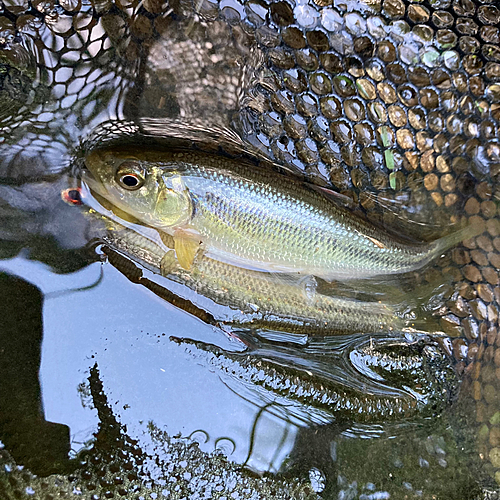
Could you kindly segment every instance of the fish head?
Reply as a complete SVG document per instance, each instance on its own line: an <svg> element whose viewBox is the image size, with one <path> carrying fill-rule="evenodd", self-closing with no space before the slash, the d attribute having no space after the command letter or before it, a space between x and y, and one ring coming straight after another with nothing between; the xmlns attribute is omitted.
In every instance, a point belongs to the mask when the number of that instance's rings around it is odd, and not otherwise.
<svg viewBox="0 0 500 500"><path fill-rule="evenodd" d="M95 150L85 157L86 170L82 173L82 179L92 192L105 200L120 212L130 215L143 224L154 227L160 230L168 230L184 224L188 222L193 212L191 198L183 183L180 175L174 171L166 171L155 164L134 156L127 152L121 152Z"/></svg>

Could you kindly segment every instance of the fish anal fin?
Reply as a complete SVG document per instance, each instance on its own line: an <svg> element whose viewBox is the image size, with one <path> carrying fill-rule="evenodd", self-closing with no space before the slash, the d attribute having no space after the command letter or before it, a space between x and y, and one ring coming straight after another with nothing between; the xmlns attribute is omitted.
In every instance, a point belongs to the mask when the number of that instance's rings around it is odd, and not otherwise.
<svg viewBox="0 0 500 500"><path fill-rule="evenodd" d="M195 258L201 246L201 238L195 233L188 232L183 230L177 230L174 234L174 246L178 262L181 267L186 270L191 270Z"/></svg>

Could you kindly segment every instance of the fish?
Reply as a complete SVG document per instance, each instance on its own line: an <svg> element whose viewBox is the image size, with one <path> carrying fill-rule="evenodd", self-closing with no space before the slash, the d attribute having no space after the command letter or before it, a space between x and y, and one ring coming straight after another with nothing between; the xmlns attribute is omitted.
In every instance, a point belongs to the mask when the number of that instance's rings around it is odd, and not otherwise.
<svg viewBox="0 0 500 500"><path fill-rule="evenodd" d="M343 335L355 333L388 333L408 327L412 321L399 314L397 308L380 301L369 301L325 295L317 291L314 279L301 279L294 276L284 276L242 268L213 259L204 255L198 255L189 272L178 264L173 248L173 239L167 235L160 236L156 230L144 231L144 227L134 228L127 227L114 221L111 229L101 238L104 245L153 272L185 286L200 296L231 309L234 313L230 316L225 308L218 318L231 326L260 332L269 331L316 336Z"/></svg>
<svg viewBox="0 0 500 500"><path fill-rule="evenodd" d="M92 191L144 225L153 227L173 237L178 263L186 270L190 269L196 256L201 253L226 263L259 271L314 276L327 281L361 279L411 272L421 268L460 242L478 234L479 229L469 225L429 243L408 241L375 226L299 179L268 168L258 167L245 160L236 160L212 154L190 151L170 151L138 150L134 148L92 150L87 156L82 179Z"/></svg>

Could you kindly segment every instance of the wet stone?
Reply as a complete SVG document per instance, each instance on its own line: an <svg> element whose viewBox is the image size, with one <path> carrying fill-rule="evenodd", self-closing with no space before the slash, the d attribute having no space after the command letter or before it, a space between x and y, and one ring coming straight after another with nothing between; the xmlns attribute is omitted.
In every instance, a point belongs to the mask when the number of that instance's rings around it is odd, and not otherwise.
<svg viewBox="0 0 500 500"><path fill-rule="evenodd" d="M324 69L333 75L335 75L344 71L343 61L340 57L333 53L328 52L320 54L320 62Z"/></svg>
<svg viewBox="0 0 500 500"><path fill-rule="evenodd" d="M427 175L424 178L424 184L425 188L429 191L433 191L437 188L439 180L438 176L432 173Z"/></svg>
<svg viewBox="0 0 500 500"><path fill-rule="evenodd" d="M282 131L283 131L280 117L276 113L272 113L268 114L267 113L260 116L259 123L261 129L267 136L272 138L281 135Z"/></svg>
<svg viewBox="0 0 500 500"><path fill-rule="evenodd" d="M411 4L408 8L407 15L410 20L416 24L420 23L424 23L428 21L430 16L429 9L423 6L416 4Z"/></svg>
<svg viewBox="0 0 500 500"><path fill-rule="evenodd" d="M449 174L446 174L441 177L440 182L440 186L443 191L447 192L451 192L455 190L455 179L453 175Z"/></svg>
<svg viewBox="0 0 500 500"><path fill-rule="evenodd" d="M454 193L450 193L445 196L445 205L446 207L450 207L455 204L458 200L458 196Z"/></svg>
<svg viewBox="0 0 500 500"><path fill-rule="evenodd" d="M403 149L413 149L415 145L413 136L410 131L411 130L405 129L399 129L396 133L397 142L399 146Z"/></svg>
<svg viewBox="0 0 500 500"><path fill-rule="evenodd" d="M486 43L492 44L496 45L500 43L500 32L499 28L492 26L484 26L480 28L479 34L480 38Z"/></svg>
<svg viewBox="0 0 500 500"><path fill-rule="evenodd" d="M341 147L341 152L342 160L350 167L358 166L360 162L360 155L356 147L355 143L350 143L345 145ZM368 178L365 176L363 179L363 187L368 187ZM361 183L358 184L360 185L355 187L360 187Z"/></svg>
<svg viewBox="0 0 500 500"><path fill-rule="evenodd" d="M422 106L428 109L436 109L439 104L439 98L436 92L431 88L426 88L419 91L419 99Z"/></svg>
<svg viewBox="0 0 500 500"><path fill-rule="evenodd" d="M493 304L489 304L487 307L488 313L488 321L491 323L496 324L498 319L498 311L497 306Z"/></svg>
<svg viewBox="0 0 500 500"><path fill-rule="evenodd" d="M297 110L302 116L307 117L312 117L318 115L318 106L317 101L314 95L309 93L305 93L297 96L295 100Z"/></svg>
<svg viewBox="0 0 500 500"><path fill-rule="evenodd" d="M377 89L380 97L386 104L391 104L396 102L398 98L396 91L391 85L384 82L382 82L377 85Z"/></svg>
<svg viewBox="0 0 500 500"><path fill-rule="evenodd" d="M353 47L355 52L364 60L368 59L368 58L372 57L375 51L375 47L373 43L370 38L365 36L360 36L362 37L355 38Z"/></svg>
<svg viewBox="0 0 500 500"><path fill-rule="evenodd" d="M296 49L302 49L307 45L302 32L299 28L295 27L290 27L283 30L281 34L282 36L283 42L291 48Z"/></svg>
<svg viewBox="0 0 500 500"><path fill-rule="evenodd" d="M282 2L273 3L270 7L271 18L274 23L279 26L288 26L294 22L294 16L292 7L286 2L282 1Z"/></svg>
<svg viewBox="0 0 500 500"><path fill-rule="evenodd" d="M378 147L371 146L363 148L362 153L362 160L365 165L370 168L375 170L379 170L383 168L385 164L384 163L384 157ZM500 246L500 237L499 239L499 248Z"/></svg>
<svg viewBox="0 0 500 500"><path fill-rule="evenodd" d="M479 8L477 14L478 19L483 23L486 24L496 25L500 24L500 9L493 5L484 5Z"/></svg>
<svg viewBox="0 0 500 500"><path fill-rule="evenodd" d="M326 163L330 165L336 165L340 163L341 159L341 154L339 145L333 141L328 141L320 150L320 155L322 160Z"/></svg>
<svg viewBox="0 0 500 500"><path fill-rule="evenodd" d="M313 5L306 3L301 3L296 5L294 9L294 14L296 22L302 27L307 28L314 28L318 23L320 15Z"/></svg>
<svg viewBox="0 0 500 500"><path fill-rule="evenodd" d="M370 81L366 79L357 79L356 83L359 94L362 98L368 100L372 100L376 98L376 93L374 85Z"/></svg>
<svg viewBox="0 0 500 500"><path fill-rule="evenodd" d="M486 281L490 284L494 286L496 286L499 284L499 280L498 271L494 269L491 267L486 267L481 270L483 276Z"/></svg>
<svg viewBox="0 0 500 500"><path fill-rule="evenodd" d="M397 85L404 84L407 80L405 68L401 64L397 63L393 63L386 66L387 78Z"/></svg>
<svg viewBox="0 0 500 500"><path fill-rule="evenodd" d="M365 66L366 72L374 81L379 82L385 79L385 74L384 65L379 61L375 59L369 61Z"/></svg>
<svg viewBox="0 0 500 500"><path fill-rule="evenodd" d="M309 78L310 86L311 90L318 95L322 95L330 93L332 88L330 80L327 74L322 72L312 73Z"/></svg>
<svg viewBox="0 0 500 500"><path fill-rule="evenodd" d="M382 5L382 12L387 16L392 19L397 19L402 18L405 14L405 3L401 0L383 0Z"/></svg>
<svg viewBox="0 0 500 500"><path fill-rule="evenodd" d="M2 3L5 9L9 12L15 15L20 15L28 11L30 7L28 0L3 0Z"/></svg>
<svg viewBox="0 0 500 500"><path fill-rule="evenodd" d="M466 54L474 54L478 52L480 48L480 44L478 40L476 38L468 36L464 36L459 38L459 47L462 52Z"/></svg>
<svg viewBox="0 0 500 500"><path fill-rule="evenodd" d="M490 384L486 384L483 388L483 396L487 404L492 405L497 405L500 401L500 392L497 387L494 387L494 386Z"/></svg>
<svg viewBox="0 0 500 500"><path fill-rule="evenodd" d="M451 76L448 72L440 68L436 68L438 69L433 70L431 74L431 83L440 89L449 89L452 85L452 81Z"/></svg>
<svg viewBox="0 0 500 500"><path fill-rule="evenodd" d="M268 11L257 1L250 1L245 3L245 9L247 17L250 22L256 26L260 26L264 24L266 17Z"/></svg>
<svg viewBox="0 0 500 500"><path fill-rule="evenodd" d="M274 109L278 112L289 114L295 112L295 107L292 94L286 91L280 91L273 94L271 98L271 102Z"/></svg>
<svg viewBox="0 0 500 500"><path fill-rule="evenodd" d="M295 65L295 61L292 52L279 48L269 51L268 55L270 64L275 66L281 69L292 69Z"/></svg>
<svg viewBox="0 0 500 500"><path fill-rule="evenodd" d="M408 75L409 81L418 87L422 87L430 85L430 76L426 68L419 66L410 66L407 73Z"/></svg>
<svg viewBox="0 0 500 500"><path fill-rule="evenodd" d="M258 28L255 33L256 34L256 38L259 43L265 47L270 48L278 46L281 42L281 38L278 32L274 29L265 25Z"/></svg>
<svg viewBox="0 0 500 500"><path fill-rule="evenodd" d="M449 50L456 46L458 42L458 37L452 30L446 29L439 29L436 34L436 41L439 47L444 50Z"/></svg>
<svg viewBox="0 0 500 500"><path fill-rule="evenodd" d="M307 89L307 79L305 75L302 71L295 69L291 69L283 73L283 79L285 86L295 94L303 92Z"/></svg>
<svg viewBox="0 0 500 500"><path fill-rule="evenodd" d="M463 268L462 271L463 274L466 279L474 283L476 283L482 281L482 277L481 273L477 267L473 265L468 265Z"/></svg>
<svg viewBox="0 0 500 500"><path fill-rule="evenodd" d="M397 55L396 50L392 42L388 41L383 41L377 44L377 54L379 58L383 61L387 63L391 63L395 60Z"/></svg>
<svg viewBox="0 0 500 500"><path fill-rule="evenodd" d="M350 177L346 170L341 164L337 164L331 168L329 173L330 179L332 183L337 189L342 190L348 189L350 185Z"/></svg>
<svg viewBox="0 0 500 500"><path fill-rule="evenodd" d="M307 71L315 71L319 66L319 62L317 57L315 53L309 49L299 50L295 52L296 61L299 66Z"/></svg>
<svg viewBox="0 0 500 500"><path fill-rule="evenodd" d="M288 136L294 139L299 139L307 137L307 125L305 119L299 115L295 114L286 116L283 120L283 127Z"/></svg>
<svg viewBox="0 0 500 500"><path fill-rule="evenodd" d="M478 214L480 210L480 205L479 201L475 198L471 197L467 201L465 205L465 210L467 214L472 215Z"/></svg>
<svg viewBox="0 0 500 500"><path fill-rule="evenodd" d="M360 99L347 99L344 103L344 108L346 117L352 121L359 121L365 118L365 109L363 103Z"/></svg>
<svg viewBox="0 0 500 500"><path fill-rule="evenodd" d="M378 190L380 190L385 189L388 185L389 182L388 175L378 170L373 172L370 176L370 182L373 187Z"/></svg>
<svg viewBox="0 0 500 500"><path fill-rule="evenodd" d="M328 121L324 117L320 116L309 120L308 125L308 130L311 137L315 140L319 142L325 142L331 139L331 136Z"/></svg>
<svg viewBox="0 0 500 500"><path fill-rule="evenodd" d="M352 80L348 77L339 75L340 76L335 76L332 80L336 93L341 97L347 98L356 94L356 88Z"/></svg>
<svg viewBox="0 0 500 500"><path fill-rule="evenodd" d="M397 87L397 91L399 99L400 99L401 103L410 108L418 105L418 93L412 85L404 84Z"/></svg>
<svg viewBox="0 0 500 500"><path fill-rule="evenodd" d="M483 62L479 56L475 55L466 55L463 59L462 64L465 71L471 75L476 75L480 73L483 66ZM471 87L471 91L477 95L480 95L480 93L476 91L475 93Z"/></svg>
<svg viewBox="0 0 500 500"><path fill-rule="evenodd" d="M319 158L317 147L313 140L308 138L304 140L300 140L295 143L296 148L299 159L308 164L316 163Z"/></svg>
<svg viewBox="0 0 500 500"><path fill-rule="evenodd" d="M138 39L143 40L151 37L153 32L153 27L150 19L144 16L137 16L134 20L130 28L131 33L137 37Z"/></svg>
<svg viewBox="0 0 500 500"><path fill-rule="evenodd" d="M330 127L335 139L339 143L346 143L352 141L352 133L351 128L349 124L346 120L339 120L331 123Z"/></svg>
<svg viewBox="0 0 500 500"><path fill-rule="evenodd" d="M391 127L385 126L381 126L376 129L376 139L378 144L385 148L390 148L394 146L395 140L395 136L394 132Z"/></svg>
<svg viewBox="0 0 500 500"><path fill-rule="evenodd" d="M490 326L487 333L486 340L487 345L492 347L492 353L491 360L493 360L495 352L499 349L493 349L493 347L498 337L498 332L495 326Z"/></svg>
<svg viewBox="0 0 500 500"><path fill-rule="evenodd" d="M448 314L440 319L440 325L444 332L453 337L458 336L458 330L460 326L460 319L452 314Z"/></svg>
<svg viewBox="0 0 500 500"><path fill-rule="evenodd" d="M431 198L438 207L442 205L444 202L444 200L442 194L438 192L432 192L431 194Z"/></svg>
<svg viewBox="0 0 500 500"><path fill-rule="evenodd" d="M329 48L329 43L327 35L324 32L317 30L313 31L308 31L306 35L308 46L319 52L323 52L327 51L330 47Z"/></svg>
<svg viewBox="0 0 500 500"><path fill-rule="evenodd" d="M356 78L361 78L359 77L365 76L365 71L363 62L359 58L355 57L348 57L346 60L346 69L349 74Z"/></svg>
<svg viewBox="0 0 500 500"><path fill-rule="evenodd" d="M479 250L475 250L471 251L471 257L473 261L477 264L481 266L487 266L488 264L488 260L486 255L483 251Z"/></svg>
<svg viewBox="0 0 500 500"><path fill-rule="evenodd" d="M486 231L492 236L498 236L500 233L500 221L497 219L488 219L486 222ZM496 250L498 250L498 243L495 243L496 239L496 237L494 241L493 242L493 246L494 244Z"/></svg>
<svg viewBox="0 0 500 500"><path fill-rule="evenodd" d="M353 185L357 188L361 190L365 189L369 184L369 178L367 173L360 169L353 169L351 173L352 181Z"/></svg>
<svg viewBox="0 0 500 500"><path fill-rule="evenodd" d="M500 256L498 253L490 252L488 255L488 259L490 263L495 269L500 270Z"/></svg>
<svg viewBox="0 0 500 500"><path fill-rule="evenodd" d="M320 106L322 114L328 119L333 120L337 118L342 115L342 107L340 101L337 97L333 96L329 96L320 99Z"/></svg>
<svg viewBox="0 0 500 500"><path fill-rule="evenodd" d="M367 107L368 111L368 115L371 120L376 123L385 123L387 120L387 113L385 107L379 102L370 102Z"/></svg>
<svg viewBox="0 0 500 500"><path fill-rule="evenodd" d="M478 246L478 247L487 252L492 252L493 250L493 245L490 238L488 236L484 235L479 235L481 236L476 237L476 242Z"/></svg>
<svg viewBox="0 0 500 500"><path fill-rule="evenodd" d="M496 203L490 200L486 201L481 202L481 213L487 218L491 218L495 216L497 211L497 207Z"/></svg>
<svg viewBox="0 0 500 500"><path fill-rule="evenodd" d="M416 145L419 151L424 152L429 152L432 156L433 148L433 144L434 146L433 140L427 132L419 131L416 135ZM410 125L413 125L411 115L409 114ZM417 127L412 127L415 128Z"/></svg>
<svg viewBox="0 0 500 500"><path fill-rule="evenodd" d="M354 137L357 143L362 144L360 145L366 146L373 142L374 138L374 133L372 128L369 123L360 123L355 125L353 129L354 131Z"/></svg>

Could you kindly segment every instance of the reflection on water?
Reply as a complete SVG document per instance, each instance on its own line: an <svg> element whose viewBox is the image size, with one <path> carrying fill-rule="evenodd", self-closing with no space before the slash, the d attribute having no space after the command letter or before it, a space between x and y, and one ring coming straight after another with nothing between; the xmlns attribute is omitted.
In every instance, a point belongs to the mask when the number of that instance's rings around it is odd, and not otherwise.
<svg viewBox="0 0 500 500"><path fill-rule="evenodd" d="M478 488L495 488L500 481L499 383L497 366L500 251L496 177L500 163L498 143L498 9L492 2L414 3L404 1L327 3L194 2L106 1L5 2L0 11L0 228L2 332L0 391L1 458L0 493L1 498L100 497L183 498L229 496L275 498L435 498L475 498ZM452 282L439 303L440 328L456 337L442 341L463 381L458 402L434 418L368 425L362 418L335 419L327 425L299 424L241 389L204 360L199 366L170 336L181 337L234 354L245 347L216 328L163 301L146 288L135 285L84 245L102 231L80 211L62 201L59 193L78 182L65 176L90 148L104 142L130 139L187 147L257 158L254 163L280 162L317 184L335 189L372 220L412 236L432 239L463 218L485 232L444 256L418 278L429 283ZM280 472L279 476L256 478L238 464L257 472ZM265 352L265 362L287 361L273 350ZM283 342L299 361L300 345ZM226 462L215 450L220 448L235 465ZM183 438L192 435L199 447Z"/></svg>

